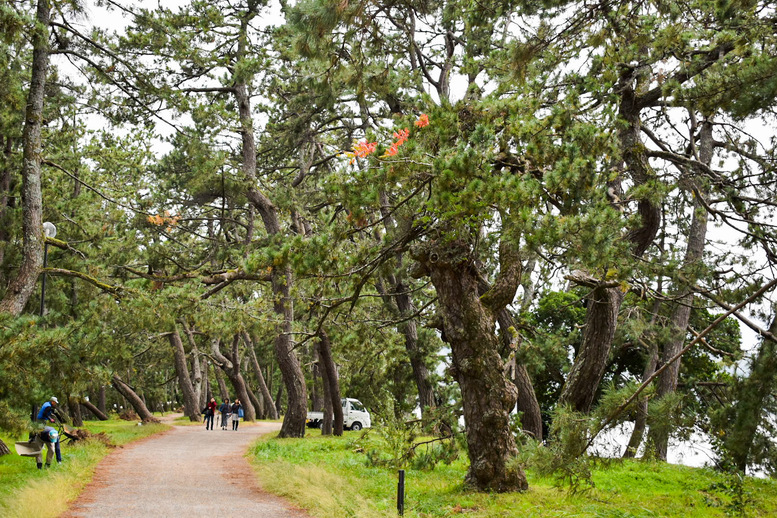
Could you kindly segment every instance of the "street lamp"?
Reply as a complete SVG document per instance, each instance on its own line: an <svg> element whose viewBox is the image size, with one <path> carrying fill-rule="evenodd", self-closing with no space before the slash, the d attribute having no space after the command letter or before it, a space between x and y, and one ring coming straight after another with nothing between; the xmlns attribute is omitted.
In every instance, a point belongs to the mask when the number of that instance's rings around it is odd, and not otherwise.
<svg viewBox="0 0 777 518"><path fill-rule="evenodd" d="M55 238L57 231L55 225L50 222L43 222L44 240L44 247L43 268L47 268L48 243L45 238ZM40 305L40 316L43 317L45 312L45 300L46 278L45 269L42 276L42 285Z"/></svg>

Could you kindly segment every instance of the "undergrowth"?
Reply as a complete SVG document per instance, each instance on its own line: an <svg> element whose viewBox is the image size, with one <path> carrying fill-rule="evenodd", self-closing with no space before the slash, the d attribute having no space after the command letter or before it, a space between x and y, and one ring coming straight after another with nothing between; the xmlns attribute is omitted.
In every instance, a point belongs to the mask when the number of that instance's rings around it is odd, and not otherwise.
<svg viewBox="0 0 777 518"><path fill-rule="evenodd" d="M62 464L53 463L51 468L38 470L34 458L17 456L14 452L14 443L28 438L1 436L13 453L0 457L0 515L5 518L56 517L66 511L69 503L75 499L83 488L91 479L96 464L110 451L110 447L100 440L79 441L75 443L67 442L61 445L63 460ZM86 422L84 428L95 434L105 432L110 438L112 444L118 446L170 428L164 425L154 425L138 426L133 422L112 420L104 422Z"/></svg>
<svg viewBox="0 0 777 518"><path fill-rule="evenodd" d="M458 457L448 464L437 463L435 469L418 469L410 465L406 466L406 497L405 516L426 518L462 515L474 518L505 516L542 517L726 517L738 508L738 489L714 485L727 483L726 475L707 469L691 468L650 461L587 459L585 478L591 481L586 491L573 492L560 488L553 475L543 475L531 466L527 471L530 488L527 492L502 494L475 492L463 485L468 464L466 453L459 451ZM303 439L261 438L250 450L262 486L269 491L286 497L307 510L311 516L322 518L345 516L362 517L396 516L397 467L377 466L368 454L396 458L392 452L380 450L387 447L378 430L367 433L346 431L343 437L324 437L314 431ZM777 481L747 478L743 480L743 491L748 495L747 516L760 517L777 516ZM425 440L419 435L417 442Z"/></svg>

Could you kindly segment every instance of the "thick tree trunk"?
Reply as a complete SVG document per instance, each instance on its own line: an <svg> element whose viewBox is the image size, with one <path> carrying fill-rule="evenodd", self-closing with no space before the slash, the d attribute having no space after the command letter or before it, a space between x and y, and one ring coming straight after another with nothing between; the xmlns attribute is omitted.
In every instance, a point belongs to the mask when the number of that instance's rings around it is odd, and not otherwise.
<svg viewBox="0 0 777 518"><path fill-rule="evenodd" d="M480 490L502 492L528 489L528 484L525 475L519 466L513 461L518 452L515 439L510 429L510 413L514 408L517 397L516 387L505 378L503 361L499 353L499 340L495 331L496 315L514 296L517 282L513 283L512 294L499 281L493 296L487 294L480 296L478 284L479 275L470 258L470 248L467 243L446 241L444 245L433 242L414 250L413 255L431 279L438 295L438 310L443 326L443 337L451 346L453 374L461 389L470 466L466 481ZM502 273L509 275L510 271L503 266Z"/></svg>
<svg viewBox="0 0 777 518"><path fill-rule="evenodd" d="M701 198L705 198L709 189L697 180L688 177L687 181L692 182L700 194L694 196L694 208L682 269L692 272L703 259L708 222L707 210ZM665 344L660 362L665 363L682 349L686 341L687 331L694 299L694 294L689 288L679 290L677 299L673 306L670 322L672 338ZM656 394L659 399L675 392L678 384L681 361L676 361L667 367L658 378ZM711 121L705 121L702 125L699 142L699 160L707 166L711 163L714 151L712 125ZM666 460L669 440L669 430L664 426L657 426L649 430L649 440L657 459ZM703 175L699 175L703 183Z"/></svg>
<svg viewBox="0 0 777 518"><path fill-rule="evenodd" d="M219 346L220 341L214 341L213 344L212 352L216 360L221 363L220 367L229 379L236 393L236 397L240 400L244 411L244 420L253 422L256 418L255 410L248 393L245 381L240 371L240 363L238 346L240 339L237 334L233 339L231 350L228 354L222 353Z"/></svg>
<svg viewBox="0 0 777 518"><path fill-rule="evenodd" d="M185 350L179 333L177 327L168 336L174 355L174 363L176 372L178 379L178 385L183 396L184 414L193 422L200 422L202 419L199 404L199 399L195 393L189 373L188 364Z"/></svg>
<svg viewBox="0 0 777 518"><path fill-rule="evenodd" d="M264 413L263 417L269 416L270 419L277 420L279 416L274 404L272 396L266 383L259 363L256 355L254 342L250 337L247 332L243 332L243 338L244 340L249 352L249 358L259 385L259 389L263 400Z"/></svg>
<svg viewBox="0 0 777 518"><path fill-rule="evenodd" d="M588 298L588 307L581 345L560 396L560 403L568 404L576 411L586 413L590 411L598 387L606 368L610 350L617 326L617 316L625 294L617 287L595 287Z"/></svg>
<svg viewBox="0 0 777 518"><path fill-rule="evenodd" d="M130 404L143 422L159 422L148 409L143 401L134 390L117 376L115 374L112 378L112 385Z"/></svg>
<svg viewBox="0 0 777 518"><path fill-rule="evenodd" d="M336 436L342 436L344 425L344 419L341 401L341 396L338 375L335 363L332 356L331 345L328 335L324 330L320 331L317 349L324 387L325 408L327 399L330 403L333 419L332 428L332 433Z"/></svg>
<svg viewBox="0 0 777 518"><path fill-rule="evenodd" d="M73 426L78 427L82 427L84 426L79 403L78 398L73 396L68 396L68 407Z"/></svg>
<svg viewBox="0 0 777 518"><path fill-rule="evenodd" d="M44 237L42 227L42 198L41 179L42 145L41 132L43 120L44 97L49 60L49 36L50 8L48 0L38 0L35 29L32 33L33 45L32 69L23 136L22 197L23 257L16 276L8 287L3 298L0 302L0 314L6 313L17 317L23 310L33 291L42 266Z"/></svg>
<svg viewBox="0 0 777 518"><path fill-rule="evenodd" d="M101 385L98 394L98 403L97 407L103 415L107 415L106 404L106 389L105 385ZM99 414L95 414L96 415L100 416Z"/></svg>
<svg viewBox="0 0 777 518"><path fill-rule="evenodd" d="M110 420L106 413L102 411L90 402L84 399L81 399L80 404L82 405L90 412L101 421L105 421Z"/></svg>
<svg viewBox="0 0 777 518"><path fill-rule="evenodd" d="M586 413L590 410L606 367L617 324L617 317L625 295L619 287L602 282L595 286L588 298L588 305L582 341L571 370L563 389L560 401L568 404L575 410ZM630 71L627 77L622 78L619 116L625 121L618 134L623 161L634 186L649 184L655 178L644 151L645 147L641 137L640 103L633 86L633 78ZM646 194L638 202L638 212L640 216L640 226L628 232L627 236L632 245L632 252L635 258L641 257L653 242L660 226L661 218L660 207L650 199L651 194ZM616 191L620 191L620 177L610 185Z"/></svg>

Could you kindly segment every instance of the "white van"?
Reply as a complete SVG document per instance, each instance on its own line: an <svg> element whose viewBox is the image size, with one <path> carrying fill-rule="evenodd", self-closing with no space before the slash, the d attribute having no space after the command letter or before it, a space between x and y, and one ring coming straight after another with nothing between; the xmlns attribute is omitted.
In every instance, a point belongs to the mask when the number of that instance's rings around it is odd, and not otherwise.
<svg viewBox="0 0 777 518"><path fill-rule="evenodd" d="M344 425L344 429L357 430L371 427L371 416L364 406L359 400L351 398L344 398L341 400L343 409ZM323 422L323 412L307 412L307 426L311 428L320 428Z"/></svg>

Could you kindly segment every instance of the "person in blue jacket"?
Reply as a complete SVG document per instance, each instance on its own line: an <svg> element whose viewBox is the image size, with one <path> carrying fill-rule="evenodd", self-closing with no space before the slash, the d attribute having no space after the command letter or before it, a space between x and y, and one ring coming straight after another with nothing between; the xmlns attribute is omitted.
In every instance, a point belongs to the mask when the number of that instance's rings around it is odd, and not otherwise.
<svg viewBox="0 0 777 518"><path fill-rule="evenodd" d="M49 401L43 404L37 416L37 421L46 424L55 422L55 418L61 421L61 417L57 410L58 400L55 396L52 396ZM48 448L54 448L56 454L57 462L61 463L62 459L58 434L55 435L56 440L48 442L42 437L44 444L46 444ZM51 461L47 454L47 465L50 465ZM50 426L45 426L44 431L50 428ZM40 460L39 462L39 469L40 467Z"/></svg>
<svg viewBox="0 0 777 518"><path fill-rule="evenodd" d="M42 422L55 422L56 413L56 409L58 405L58 400L56 397L52 396L49 401L45 402L41 407L37 415L37 421Z"/></svg>

